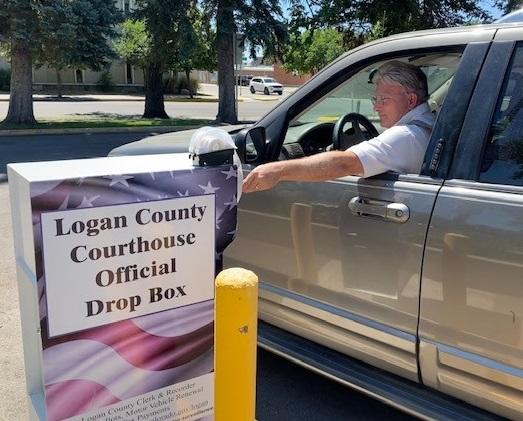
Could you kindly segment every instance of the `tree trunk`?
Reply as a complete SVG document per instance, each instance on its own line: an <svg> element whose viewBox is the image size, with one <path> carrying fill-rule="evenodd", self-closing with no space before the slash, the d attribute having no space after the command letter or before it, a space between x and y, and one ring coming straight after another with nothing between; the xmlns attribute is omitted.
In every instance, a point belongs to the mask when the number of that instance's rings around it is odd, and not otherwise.
<svg viewBox="0 0 523 421"><path fill-rule="evenodd" d="M233 3L231 0L219 0L218 5L216 25L217 29L218 78L219 96L219 103L217 121L234 124L238 122L235 101L235 85L233 49L234 26Z"/></svg>
<svg viewBox="0 0 523 421"><path fill-rule="evenodd" d="M165 111L161 67L157 64L149 64L146 69L145 74L145 109L142 118L160 118L165 119L169 118Z"/></svg>
<svg viewBox="0 0 523 421"><path fill-rule="evenodd" d="M190 98L193 99L193 95L192 86L190 78L190 70L186 69L185 72L188 83L188 87Z"/></svg>
<svg viewBox="0 0 523 421"><path fill-rule="evenodd" d="M9 106L8 113L4 122L10 124L36 124L33 111L32 92L32 54L26 42L19 40L13 40L11 46L11 82Z"/></svg>
<svg viewBox="0 0 523 421"><path fill-rule="evenodd" d="M57 84L57 94L58 98L62 98L62 81L60 68L59 70L58 68L54 70L56 70Z"/></svg>

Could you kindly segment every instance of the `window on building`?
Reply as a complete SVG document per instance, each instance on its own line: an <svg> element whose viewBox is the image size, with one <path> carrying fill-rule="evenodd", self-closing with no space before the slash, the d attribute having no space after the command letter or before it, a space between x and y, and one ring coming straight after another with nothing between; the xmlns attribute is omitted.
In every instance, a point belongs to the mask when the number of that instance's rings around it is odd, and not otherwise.
<svg viewBox="0 0 523 421"><path fill-rule="evenodd" d="M123 9L125 13L129 13L130 11L130 0L123 0Z"/></svg>
<svg viewBox="0 0 523 421"><path fill-rule="evenodd" d="M523 186L523 43L515 51L509 70L506 75L502 92L498 102L484 152L479 178L479 182Z"/></svg>
<svg viewBox="0 0 523 421"><path fill-rule="evenodd" d="M128 84L132 84L134 83L133 78L133 70L131 64L127 63L126 64L126 83Z"/></svg>
<svg viewBox="0 0 523 421"><path fill-rule="evenodd" d="M75 82L79 84L83 84L84 83L84 79L83 70L79 69L76 69L75 72Z"/></svg>

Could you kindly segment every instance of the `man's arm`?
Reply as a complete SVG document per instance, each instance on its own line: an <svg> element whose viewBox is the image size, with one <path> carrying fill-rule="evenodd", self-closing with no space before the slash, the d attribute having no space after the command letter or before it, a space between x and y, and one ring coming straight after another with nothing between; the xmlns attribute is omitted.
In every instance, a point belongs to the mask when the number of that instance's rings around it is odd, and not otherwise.
<svg viewBox="0 0 523 421"><path fill-rule="evenodd" d="M304 158L293 160L273 162L256 167L245 179L242 186L243 192L249 193L249 192L266 190L273 187L281 181L320 181L332 179L348 175L363 175L363 167L357 155L350 151L330 151Z"/></svg>

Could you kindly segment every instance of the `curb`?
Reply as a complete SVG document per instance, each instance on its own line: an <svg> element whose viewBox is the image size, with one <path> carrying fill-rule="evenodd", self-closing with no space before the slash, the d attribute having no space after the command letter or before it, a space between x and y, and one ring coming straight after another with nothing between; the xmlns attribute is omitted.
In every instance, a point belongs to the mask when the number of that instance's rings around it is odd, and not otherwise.
<svg viewBox="0 0 523 421"><path fill-rule="evenodd" d="M97 133L149 133L156 132L163 133L195 129L201 127L201 125L190 125L186 126L173 126L139 127L118 127L96 128L88 128L42 129L29 129L7 130L0 130L0 137L13 136L41 135L64 134L74 134Z"/></svg>

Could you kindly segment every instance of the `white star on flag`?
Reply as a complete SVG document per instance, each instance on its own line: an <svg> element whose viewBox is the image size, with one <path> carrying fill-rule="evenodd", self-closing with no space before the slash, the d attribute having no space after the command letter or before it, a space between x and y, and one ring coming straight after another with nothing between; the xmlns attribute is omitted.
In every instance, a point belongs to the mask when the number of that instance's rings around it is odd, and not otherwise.
<svg viewBox="0 0 523 421"><path fill-rule="evenodd" d="M89 199L85 196L84 195L81 204L76 208L80 208L93 207L92 201L93 202L101 196L99 195L95 195L97 196L93 196Z"/></svg>
<svg viewBox="0 0 523 421"><path fill-rule="evenodd" d="M68 193L64 200L61 204L57 210L66 210L67 208L68 203L70 196Z"/></svg>
<svg viewBox="0 0 523 421"><path fill-rule="evenodd" d="M224 220L220 218L217 218L216 221L216 229L218 229L219 231L220 228L219 224Z"/></svg>
<svg viewBox="0 0 523 421"><path fill-rule="evenodd" d="M109 187L115 186L113 185L121 184L129 189L129 185L127 181L129 179L135 178L133 176L113 175L112 176L106 177L104 178L108 178L112 180L111 181L109 185Z"/></svg>
<svg viewBox="0 0 523 421"><path fill-rule="evenodd" d="M183 197L188 197L189 195L189 191L187 190L186 189L184 193L183 193L179 191L177 191L178 196Z"/></svg>
<svg viewBox="0 0 523 421"><path fill-rule="evenodd" d="M221 173L226 175L226 180L228 180L233 177L237 177L237 170L233 167L231 166L228 171L221 171Z"/></svg>
<svg viewBox="0 0 523 421"><path fill-rule="evenodd" d="M229 202L225 202L224 205L227 206L229 211L233 209L233 208L237 206L237 202L236 195L233 195L233 197L231 201Z"/></svg>
<svg viewBox="0 0 523 421"><path fill-rule="evenodd" d="M221 188L217 187L213 187L210 181L209 180L206 186L198 185L198 186L204 190L204 194L213 194L218 190Z"/></svg>

